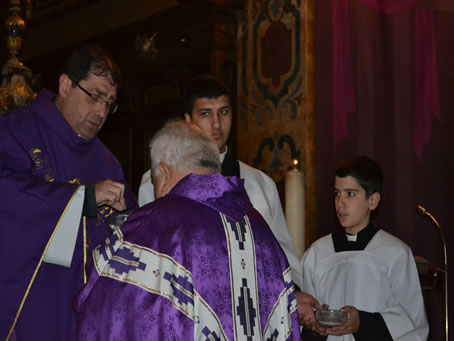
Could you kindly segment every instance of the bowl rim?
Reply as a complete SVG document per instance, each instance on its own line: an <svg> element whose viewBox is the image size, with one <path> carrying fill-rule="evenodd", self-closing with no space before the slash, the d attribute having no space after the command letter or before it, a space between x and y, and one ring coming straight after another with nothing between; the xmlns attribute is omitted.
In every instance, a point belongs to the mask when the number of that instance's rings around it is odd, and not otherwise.
<svg viewBox="0 0 454 341"><path fill-rule="evenodd" d="M317 310L316 312L316 316L315 316L317 321L326 321L326 319L335 320L345 322L349 317L349 312L345 311L341 311L340 309L323 309L321 310Z"/></svg>

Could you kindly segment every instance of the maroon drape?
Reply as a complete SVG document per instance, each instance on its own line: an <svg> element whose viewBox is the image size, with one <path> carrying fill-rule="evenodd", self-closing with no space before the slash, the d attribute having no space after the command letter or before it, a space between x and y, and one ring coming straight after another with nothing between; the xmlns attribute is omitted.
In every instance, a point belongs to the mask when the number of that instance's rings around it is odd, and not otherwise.
<svg viewBox="0 0 454 341"><path fill-rule="evenodd" d="M440 115L439 104L438 79L436 63L435 34L432 14L429 10L416 9L415 14L415 53L414 122L413 140L415 153L420 161L422 160L422 152L429 139L431 130L431 119L434 115L438 120ZM348 114L355 111L355 93L352 78L352 69L350 52L349 25L348 15L349 7L349 0L332 0L333 16L333 104L334 125L333 129L334 151L338 144L348 133L347 128ZM374 10L388 14L394 14L412 10L419 0L359 0L365 5Z"/></svg>
<svg viewBox="0 0 454 341"><path fill-rule="evenodd" d="M443 250L438 232L430 222L416 214L416 206L421 205L430 211L440 223L446 236L451 269L454 259L454 234L451 227L452 197L454 190L454 46L454 10L444 1L425 1L424 6L418 2L382 0L373 2L385 5L394 4L402 7L372 7L373 3L364 0L316 0L314 21L316 73L316 103L317 231L319 237L335 231L338 226L333 207L333 170L341 160L360 154L372 157L382 166L384 173L384 191L376 222L381 227L398 237L411 247L415 255L422 256L439 267L443 267ZM425 291L426 305L431 328L429 341L444 340L444 310L443 275L440 274L438 287L432 291ZM451 325L454 321L454 295L450 295ZM454 272L450 271L449 283L454 283Z"/></svg>
<svg viewBox="0 0 454 341"><path fill-rule="evenodd" d="M415 62L414 119L413 141L415 153L420 161L422 160L422 152L424 147L428 142L431 134L432 122L432 116L440 120L440 109L436 53L434 23L433 15L430 11L423 9L416 9L415 18Z"/></svg>
<svg viewBox="0 0 454 341"><path fill-rule="evenodd" d="M360 0L364 5L376 11L388 14L393 14L403 12L413 8L421 0Z"/></svg>
<svg viewBox="0 0 454 341"><path fill-rule="evenodd" d="M348 0L333 0L333 14L332 18L333 34L333 85L334 83L333 100L334 136L334 147L336 148L338 142L347 136L347 125L348 113L356 111L356 102L355 93L353 85L350 46L348 12Z"/></svg>

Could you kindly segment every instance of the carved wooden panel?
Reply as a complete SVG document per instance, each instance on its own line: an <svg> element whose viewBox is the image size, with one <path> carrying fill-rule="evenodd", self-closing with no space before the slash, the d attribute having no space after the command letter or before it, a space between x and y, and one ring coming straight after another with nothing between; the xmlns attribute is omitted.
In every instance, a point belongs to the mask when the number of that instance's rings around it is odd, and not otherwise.
<svg viewBox="0 0 454 341"><path fill-rule="evenodd" d="M259 168L272 177L279 186L292 159L299 159L305 174L306 207L301 209L306 209L306 243L310 244L315 238L315 176L314 145L315 141L314 122L314 78L312 24L312 1L274 1L270 0L258 1L249 0L241 14L238 26L238 102L237 143L244 148L238 148L239 159Z"/></svg>

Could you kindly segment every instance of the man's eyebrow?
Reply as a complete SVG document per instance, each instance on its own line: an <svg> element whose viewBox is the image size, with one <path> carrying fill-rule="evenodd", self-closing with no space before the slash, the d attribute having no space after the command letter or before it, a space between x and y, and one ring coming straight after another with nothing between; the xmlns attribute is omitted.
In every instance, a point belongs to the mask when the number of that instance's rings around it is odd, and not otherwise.
<svg viewBox="0 0 454 341"><path fill-rule="evenodd" d="M100 96L104 99L105 98L109 100L114 100L115 102L116 98L112 96L109 98L107 98L107 94L103 91L97 88L95 88L92 90L96 93L95 94Z"/></svg>

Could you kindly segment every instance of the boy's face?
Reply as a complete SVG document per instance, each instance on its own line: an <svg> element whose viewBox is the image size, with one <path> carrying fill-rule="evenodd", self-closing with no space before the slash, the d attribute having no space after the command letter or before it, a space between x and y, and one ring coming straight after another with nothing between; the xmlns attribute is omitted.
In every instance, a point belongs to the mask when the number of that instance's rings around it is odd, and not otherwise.
<svg viewBox="0 0 454 341"><path fill-rule="evenodd" d="M362 188L354 177L348 176L342 178L336 176L334 190L334 200L337 217L341 225L347 233L355 235L368 225L370 221L370 212L377 207L380 199L380 194L376 192L366 199L366 191Z"/></svg>
<svg viewBox="0 0 454 341"><path fill-rule="evenodd" d="M207 98L199 98L195 101L191 116L187 112L185 115L186 122L192 122L202 129L205 133L211 136L214 140L220 152L224 152L225 150L226 143L229 137L232 121L232 112L229 97L224 95L220 96L221 97L211 99Z"/></svg>

